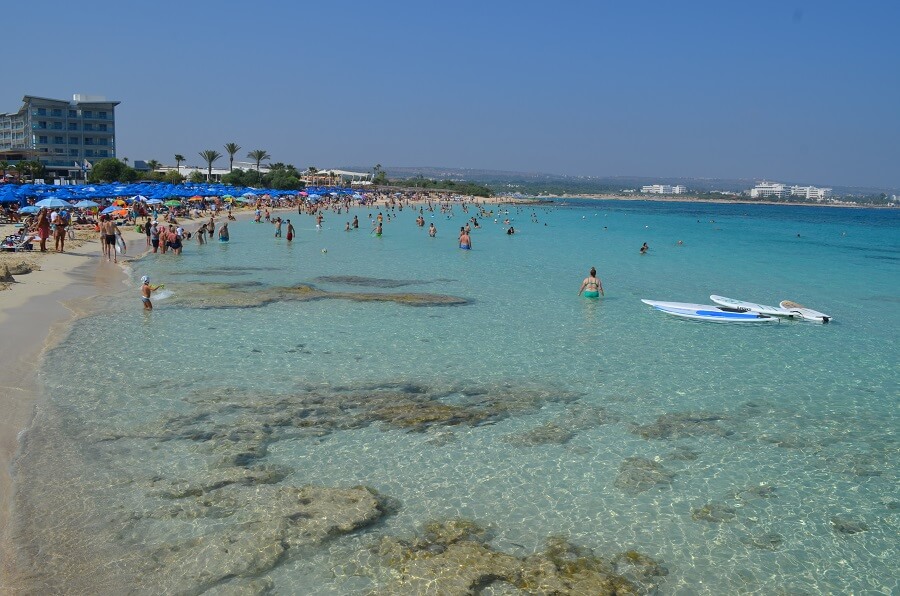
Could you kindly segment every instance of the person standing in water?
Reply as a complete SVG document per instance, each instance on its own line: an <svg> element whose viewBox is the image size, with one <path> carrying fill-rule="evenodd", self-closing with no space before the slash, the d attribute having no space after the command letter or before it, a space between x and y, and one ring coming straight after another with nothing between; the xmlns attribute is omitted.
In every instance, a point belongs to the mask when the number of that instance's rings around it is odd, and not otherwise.
<svg viewBox="0 0 900 596"><path fill-rule="evenodd" d="M141 279L141 299L144 306L144 310L150 311L154 309L150 298L152 292L165 286L161 285L154 287L150 286L150 278L144 275Z"/></svg>
<svg viewBox="0 0 900 596"><path fill-rule="evenodd" d="M601 281L600 279L596 277L596 270L593 266L589 271L589 276L584 279L578 294L580 296L583 292L585 297L592 298L598 298L601 294L605 296Z"/></svg>
<svg viewBox="0 0 900 596"><path fill-rule="evenodd" d="M291 223L290 219L286 219L287 229L287 233L286 238L288 242L292 242L294 235L294 227Z"/></svg>
<svg viewBox="0 0 900 596"><path fill-rule="evenodd" d="M227 222L222 224L219 230L219 240L222 242L228 242L230 239Z"/></svg>

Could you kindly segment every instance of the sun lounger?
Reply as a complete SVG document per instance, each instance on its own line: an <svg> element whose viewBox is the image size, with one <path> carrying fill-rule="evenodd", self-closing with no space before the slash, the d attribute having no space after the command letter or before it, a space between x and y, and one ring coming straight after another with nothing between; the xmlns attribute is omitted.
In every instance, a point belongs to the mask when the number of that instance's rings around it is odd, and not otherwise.
<svg viewBox="0 0 900 596"><path fill-rule="evenodd" d="M8 236L0 246L0 249L7 252L16 252L28 250L32 250L32 243L35 241L39 241L39 238L28 234L21 238L14 236Z"/></svg>

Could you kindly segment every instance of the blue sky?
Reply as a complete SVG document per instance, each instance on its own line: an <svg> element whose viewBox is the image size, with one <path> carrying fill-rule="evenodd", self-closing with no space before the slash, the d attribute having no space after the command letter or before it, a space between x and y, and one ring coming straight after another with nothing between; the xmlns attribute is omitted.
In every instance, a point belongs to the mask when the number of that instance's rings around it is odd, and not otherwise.
<svg viewBox="0 0 900 596"><path fill-rule="evenodd" d="M0 90L0 113L18 110L23 94L69 99L73 93L99 94L122 102L116 111L118 156L172 163L177 152L202 165L197 152L235 142L243 147L238 157L253 149L266 149L275 161L322 168L344 165L439 166L605 176L760 178L818 184L900 188L900 1L827 2L504 2L500 1L408 2L106 2L71 3L52 0L34 6L20 1L5 7L3 34L6 76Z"/></svg>

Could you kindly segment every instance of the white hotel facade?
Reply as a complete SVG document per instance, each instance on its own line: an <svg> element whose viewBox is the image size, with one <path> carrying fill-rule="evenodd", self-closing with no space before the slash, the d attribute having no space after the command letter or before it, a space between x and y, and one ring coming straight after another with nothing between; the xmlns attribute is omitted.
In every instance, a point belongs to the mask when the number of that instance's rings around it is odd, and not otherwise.
<svg viewBox="0 0 900 596"><path fill-rule="evenodd" d="M830 196L832 191L832 188L821 188L810 186L799 186L795 185L789 187L785 184L762 181L750 190L750 198L775 198L782 199L790 197L805 198L803 199L821 201Z"/></svg>
<svg viewBox="0 0 900 596"><path fill-rule="evenodd" d="M669 185L656 184L654 185L641 186L641 193L650 194L685 194L687 191L686 187L682 185L677 185L673 186Z"/></svg>

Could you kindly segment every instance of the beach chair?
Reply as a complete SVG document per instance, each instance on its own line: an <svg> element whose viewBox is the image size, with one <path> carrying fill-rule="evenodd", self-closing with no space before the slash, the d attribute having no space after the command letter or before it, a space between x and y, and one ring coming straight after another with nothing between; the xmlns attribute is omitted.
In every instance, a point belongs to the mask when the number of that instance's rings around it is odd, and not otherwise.
<svg viewBox="0 0 900 596"><path fill-rule="evenodd" d="M5 241L2 246L2 250L9 252L17 252L21 251L32 250L32 237L30 234L26 234L20 239L13 238L13 240Z"/></svg>

